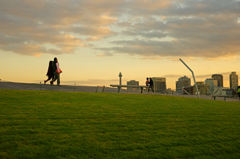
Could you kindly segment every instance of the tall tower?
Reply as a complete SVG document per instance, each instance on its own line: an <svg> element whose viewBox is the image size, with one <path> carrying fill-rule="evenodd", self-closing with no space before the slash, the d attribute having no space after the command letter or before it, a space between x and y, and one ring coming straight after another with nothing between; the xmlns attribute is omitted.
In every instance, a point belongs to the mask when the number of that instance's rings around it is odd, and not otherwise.
<svg viewBox="0 0 240 159"><path fill-rule="evenodd" d="M238 74L237 76L236 72L232 72L229 76L230 86L230 88L237 88L238 86Z"/></svg>
<svg viewBox="0 0 240 159"><path fill-rule="evenodd" d="M121 71L119 74L119 85L122 85L122 78L121 80L122 76Z"/></svg>
<svg viewBox="0 0 240 159"><path fill-rule="evenodd" d="M218 82L218 87L223 87L223 76L220 74L213 74L212 77L213 80L217 80Z"/></svg>

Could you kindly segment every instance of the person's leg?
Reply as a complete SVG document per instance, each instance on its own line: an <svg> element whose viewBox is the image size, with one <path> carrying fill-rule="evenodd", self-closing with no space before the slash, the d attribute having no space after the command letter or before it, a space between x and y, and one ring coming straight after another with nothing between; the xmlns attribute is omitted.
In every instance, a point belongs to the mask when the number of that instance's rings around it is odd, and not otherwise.
<svg viewBox="0 0 240 159"><path fill-rule="evenodd" d="M54 75L53 75L50 77L52 81L54 79Z"/></svg>
<svg viewBox="0 0 240 159"><path fill-rule="evenodd" d="M49 82L52 84L54 83L52 81L54 80L55 76L53 73L52 78L53 79Z"/></svg>
<svg viewBox="0 0 240 159"><path fill-rule="evenodd" d="M50 76L48 76L48 79L44 81L44 83L45 85L47 81L51 80L52 77Z"/></svg>
<svg viewBox="0 0 240 159"><path fill-rule="evenodd" d="M54 74L54 78L52 79L51 83L52 85L54 81L55 83L56 79L57 81L58 75L55 71Z"/></svg>
<svg viewBox="0 0 240 159"><path fill-rule="evenodd" d="M57 85L60 85L60 74L58 74L57 81Z"/></svg>
<svg viewBox="0 0 240 159"><path fill-rule="evenodd" d="M152 85L151 88L152 92L154 92L153 87Z"/></svg>

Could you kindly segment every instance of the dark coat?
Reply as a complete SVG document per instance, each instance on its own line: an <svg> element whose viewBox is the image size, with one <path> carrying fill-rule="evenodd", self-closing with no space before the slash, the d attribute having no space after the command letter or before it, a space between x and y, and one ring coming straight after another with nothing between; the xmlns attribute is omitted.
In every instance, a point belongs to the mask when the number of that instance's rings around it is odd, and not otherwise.
<svg viewBox="0 0 240 159"><path fill-rule="evenodd" d="M54 61L50 61L49 64L47 75L48 76L53 76L53 71L52 62Z"/></svg>
<svg viewBox="0 0 240 159"><path fill-rule="evenodd" d="M56 72L57 67L56 64L57 63L59 62L55 60L57 59L55 58L52 65L53 71L54 72Z"/></svg>
<svg viewBox="0 0 240 159"><path fill-rule="evenodd" d="M150 86L153 86L153 80L150 79L150 83L149 81Z"/></svg>

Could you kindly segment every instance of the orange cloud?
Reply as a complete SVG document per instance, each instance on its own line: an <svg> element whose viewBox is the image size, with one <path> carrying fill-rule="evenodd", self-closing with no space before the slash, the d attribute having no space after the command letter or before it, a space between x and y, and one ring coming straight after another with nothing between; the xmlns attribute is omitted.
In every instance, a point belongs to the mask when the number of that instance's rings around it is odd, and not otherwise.
<svg viewBox="0 0 240 159"><path fill-rule="evenodd" d="M46 53L61 54L68 53L72 53L79 47L95 47L100 53L105 50L112 55L114 53L125 53L130 55L135 54L148 58L157 57L177 57L181 56L188 57L216 58L214 57L233 57L240 54L239 49L240 32L239 25L239 9L240 1L227 1L221 0L221 2L204 0L200 1L174 0L128 0L124 1L120 0L77 1L65 0L52 1L48 0L35 2L30 0L9 0L7 1L0 1L0 49L16 53L37 56ZM105 48L99 47L97 42L104 39L107 44ZM46 47L53 44L53 48ZM20 49L26 50L23 53ZM110 40L115 39L115 41Z"/></svg>

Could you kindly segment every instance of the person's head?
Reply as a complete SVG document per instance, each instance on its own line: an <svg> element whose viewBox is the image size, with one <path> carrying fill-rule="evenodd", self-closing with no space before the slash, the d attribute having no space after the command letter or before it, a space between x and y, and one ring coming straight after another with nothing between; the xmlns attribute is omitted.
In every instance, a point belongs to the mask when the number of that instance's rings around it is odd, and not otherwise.
<svg viewBox="0 0 240 159"><path fill-rule="evenodd" d="M152 78L149 79L152 80Z"/></svg>
<svg viewBox="0 0 240 159"><path fill-rule="evenodd" d="M49 61L49 66L52 65L53 61Z"/></svg>
<svg viewBox="0 0 240 159"><path fill-rule="evenodd" d="M146 78L147 80L149 79L147 78Z"/></svg>
<svg viewBox="0 0 240 159"><path fill-rule="evenodd" d="M58 60L55 56L54 61L58 61Z"/></svg>

